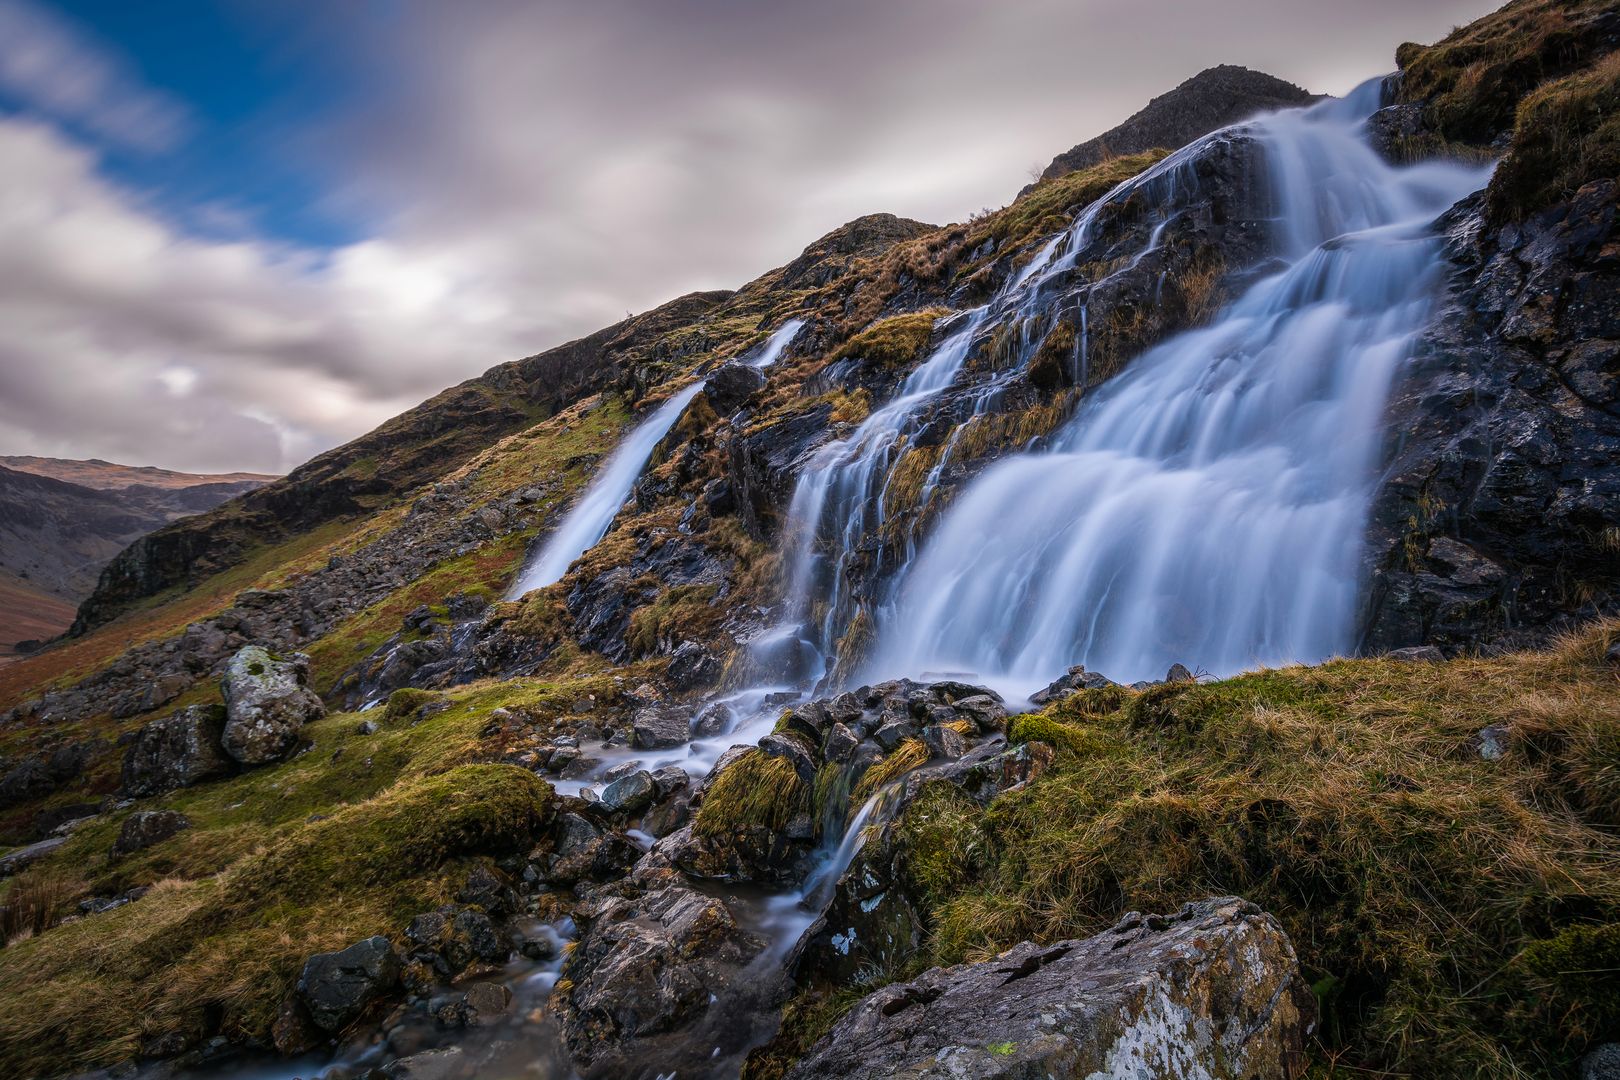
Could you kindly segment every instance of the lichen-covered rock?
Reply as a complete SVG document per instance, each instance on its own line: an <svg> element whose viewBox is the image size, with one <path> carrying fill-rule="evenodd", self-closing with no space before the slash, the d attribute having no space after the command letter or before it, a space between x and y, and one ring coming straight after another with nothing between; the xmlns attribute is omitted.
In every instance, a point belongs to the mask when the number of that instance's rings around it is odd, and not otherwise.
<svg viewBox="0 0 1620 1080"><path fill-rule="evenodd" d="M184 814L171 810L147 810L134 812L126 818L111 851L115 858L130 854L161 842L190 827L192 823Z"/></svg>
<svg viewBox="0 0 1620 1080"><path fill-rule="evenodd" d="M300 653L281 660L260 646L249 645L238 651L232 658L220 683L227 714L222 736L222 746L231 757L244 764L257 765L280 759L294 748L303 725L324 715L324 707L318 696L308 688L309 658Z"/></svg>
<svg viewBox="0 0 1620 1080"><path fill-rule="evenodd" d="M194 705L146 725L140 729L126 751L122 767L122 786L127 794L137 797L146 797L227 775L235 770L236 764L224 750L222 741L226 720L226 709L216 705Z"/></svg>
<svg viewBox="0 0 1620 1080"><path fill-rule="evenodd" d="M1306 1042L1315 1022L1315 999L1300 976L1293 946L1275 920L1244 900L1226 897L1186 905L1173 916L1128 915L1110 930L1091 938L1042 946L1026 941L991 961L929 970L915 980L886 987L862 999L787 1075L793 1080L884 1078L1186 1077L1207 1080L1290 1080L1304 1073Z"/></svg>
<svg viewBox="0 0 1620 1080"><path fill-rule="evenodd" d="M391 990L399 981L401 965L387 938L379 935L361 941L338 952L312 955L306 962L297 985L297 990L314 1023L327 1032L339 1031L358 1017L369 1003Z"/></svg>

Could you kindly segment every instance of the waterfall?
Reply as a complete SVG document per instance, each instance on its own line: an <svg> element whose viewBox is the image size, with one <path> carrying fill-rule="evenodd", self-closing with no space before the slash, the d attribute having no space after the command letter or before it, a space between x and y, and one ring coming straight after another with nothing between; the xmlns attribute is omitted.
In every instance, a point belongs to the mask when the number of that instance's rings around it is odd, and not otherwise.
<svg viewBox="0 0 1620 1080"><path fill-rule="evenodd" d="M1247 126L1262 146L1277 207L1277 248L1287 267L1258 282L1205 327L1180 334L1147 351L1079 408L1042 451L1007 458L987 469L956 498L915 559L896 578L866 670L874 676L968 670L1012 688L1035 687L1077 662L1124 680L1159 678L1178 660L1224 675L1261 665L1319 661L1351 648L1359 561L1389 386L1428 319L1442 266L1433 219L1486 181L1490 169L1438 163L1393 168L1363 140L1364 119L1376 105L1376 81L1346 99L1267 116Z"/></svg>
<svg viewBox="0 0 1620 1080"><path fill-rule="evenodd" d="M604 536L657 447L694 397L703 389L704 381L698 381L677 392L630 432L613 452L578 503L572 508L530 562L508 594L509 600L562 579L573 562ZM803 319L790 319L768 339L757 356L746 362L759 370L773 365L804 324Z"/></svg>

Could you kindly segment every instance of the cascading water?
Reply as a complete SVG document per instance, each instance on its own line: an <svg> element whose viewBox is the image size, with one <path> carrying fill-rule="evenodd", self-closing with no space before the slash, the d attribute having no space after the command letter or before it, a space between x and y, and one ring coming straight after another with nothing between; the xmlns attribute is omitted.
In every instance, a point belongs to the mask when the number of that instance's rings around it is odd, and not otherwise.
<svg viewBox="0 0 1620 1080"><path fill-rule="evenodd" d="M653 452L696 395L704 388L701 380L676 393L635 428L614 451L584 495L554 531L508 593L509 600L562 579L572 563L604 536L644 469ZM780 327L766 342L759 355L748 362L751 367L763 369L773 364L805 323L793 318Z"/></svg>
<svg viewBox="0 0 1620 1080"><path fill-rule="evenodd" d="M985 470L953 504L880 613L868 673L884 675L966 669L1011 687L1033 688L1078 661L1122 679L1162 677L1169 664L1184 659L1222 675L1264 664L1318 661L1350 648L1360 546L1372 489L1382 413L1391 381L1427 320L1441 265L1431 223L1440 212L1485 183L1489 169L1437 163L1392 168L1363 142L1363 120L1378 103L1376 81L1346 99L1262 118L1249 128L1263 147L1278 208L1277 244L1288 268L1259 282L1208 325L1154 347L1077 411L1044 452L1009 458Z"/></svg>

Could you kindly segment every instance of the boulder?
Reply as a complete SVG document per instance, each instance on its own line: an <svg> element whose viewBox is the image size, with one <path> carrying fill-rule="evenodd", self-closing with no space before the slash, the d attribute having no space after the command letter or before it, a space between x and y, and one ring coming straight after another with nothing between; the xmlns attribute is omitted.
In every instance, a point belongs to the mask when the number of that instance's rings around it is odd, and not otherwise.
<svg viewBox="0 0 1620 1080"><path fill-rule="evenodd" d="M763 387L766 381L764 372L744 363L734 361L723 365L710 374L702 391L717 415L726 416L734 411Z"/></svg>
<svg viewBox="0 0 1620 1080"><path fill-rule="evenodd" d="M126 751L122 767L122 786L127 795L146 797L228 775L235 770L236 764L223 748L222 741L226 720L226 709L216 705L194 705L147 724L138 731Z"/></svg>
<svg viewBox="0 0 1620 1080"><path fill-rule="evenodd" d="M126 818L111 851L113 858L121 857L157 844L190 827L192 823L184 814L171 810L149 810L133 812Z"/></svg>
<svg viewBox="0 0 1620 1080"><path fill-rule="evenodd" d="M1440 649L1431 645L1398 648L1384 654L1386 659L1401 662L1442 662L1446 659Z"/></svg>
<svg viewBox="0 0 1620 1080"><path fill-rule="evenodd" d="M297 985L297 991L314 1023L326 1032L337 1032L359 1017L369 1003L392 990L400 979L401 965L387 938L379 935L361 941L338 952L313 955L306 961Z"/></svg>
<svg viewBox="0 0 1620 1080"><path fill-rule="evenodd" d="M690 737L690 723L687 712L683 709L666 707L654 707L638 711L632 723L633 745L642 749L654 749L678 746L688 741Z"/></svg>
<svg viewBox="0 0 1620 1080"><path fill-rule="evenodd" d="M680 1076L709 1074L703 1067L714 1041L690 1039L661 1040L657 1037L693 1027L711 1013L734 1031L744 1027L739 1016L724 1015L727 991L743 982L748 963L763 950L766 942L742 929L721 900L672 884L632 899L612 898L603 903L565 962L558 987L564 1040L581 1073L591 1076L649 1075L675 1068Z"/></svg>
<svg viewBox="0 0 1620 1080"><path fill-rule="evenodd" d="M1026 941L991 961L929 970L913 981L890 985L864 998L787 1073L790 1080L821 1078L1017 1078L1055 1076L1204 1077L1210 1080L1291 1080L1305 1073L1307 1040L1315 1024L1316 1005L1286 934L1274 919L1240 898L1224 897L1186 905L1173 916L1126 915L1115 927L1091 938L1042 946Z"/></svg>
<svg viewBox="0 0 1620 1080"><path fill-rule="evenodd" d="M1580 1061L1580 1080L1620 1080L1620 1043L1608 1043L1600 1045L1591 1051Z"/></svg>
<svg viewBox="0 0 1620 1080"><path fill-rule="evenodd" d="M638 770L611 782L602 791L600 805L609 812L635 814L645 809L651 804L656 793L656 787L652 775L645 770Z"/></svg>
<svg viewBox="0 0 1620 1080"><path fill-rule="evenodd" d="M296 744L303 725L324 715L325 710L318 696L308 686L309 658L299 653L287 659L279 659L260 646L250 645L238 651L231 659L221 683L227 714L222 737L223 748L232 758L246 765L262 764L283 758Z"/></svg>

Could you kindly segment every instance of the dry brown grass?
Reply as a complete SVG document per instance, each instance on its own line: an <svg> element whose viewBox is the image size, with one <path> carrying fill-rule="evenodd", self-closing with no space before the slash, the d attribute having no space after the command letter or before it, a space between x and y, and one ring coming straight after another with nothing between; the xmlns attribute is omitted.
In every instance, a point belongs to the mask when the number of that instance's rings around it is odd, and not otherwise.
<svg viewBox="0 0 1620 1080"><path fill-rule="evenodd" d="M1168 910L1187 899L1232 891L1258 902L1283 920L1327 1011L1322 1052L1348 1067L1424 1077L1558 1075L1588 1045L1620 1024L1620 991L1614 978L1577 971L1570 956L1585 950L1588 969L1620 968L1620 675L1602 656L1620 625L1611 621L1564 640L1549 651L1427 665L1369 659L1259 673L1212 684L1163 687L1111 707L1084 694L1015 723L1014 737L1047 739L1068 748L1051 771L952 832L958 857L942 851L932 886L935 960L985 957L1024 938L1050 939L1094 933L1126 910ZM1504 729L1507 752L1499 761L1480 758L1477 734L1490 724Z"/></svg>

